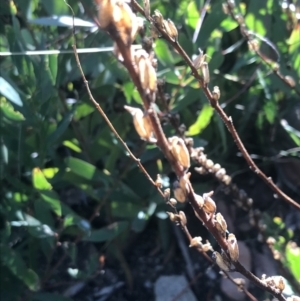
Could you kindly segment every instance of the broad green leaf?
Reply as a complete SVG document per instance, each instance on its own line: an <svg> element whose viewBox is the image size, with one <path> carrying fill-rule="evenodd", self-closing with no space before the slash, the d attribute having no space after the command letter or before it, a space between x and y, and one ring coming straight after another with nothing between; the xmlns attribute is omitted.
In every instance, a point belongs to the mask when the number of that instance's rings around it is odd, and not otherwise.
<svg viewBox="0 0 300 301"><path fill-rule="evenodd" d="M123 222L116 222L106 227L102 228L98 230L92 230L90 235L83 238L84 241L99 242L103 242L112 240L122 233L128 229L129 223L125 221L121 221Z"/></svg>
<svg viewBox="0 0 300 301"><path fill-rule="evenodd" d="M69 148L78 153L81 153L82 151L79 146L74 143L74 142L69 140L65 140L63 143L63 145L64 145Z"/></svg>
<svg viewBox="0 0 300 301"><path fill-rule="evenodd" d="M38 168L34 168L32 172L32 177L33 185L36 189L41 190L51 190L52 188L51 184L48 182L45 176L41 170L37 167Z"/></svg>
<svg viewBox="0 0 300 301"><path fill-rule="evenodd" d="M8 102L7 102L6 98L2 97L0 97L0 109L7 118L13 121L21 121L25 120L24 116L18 111L16 111L12 105Z"/></svg>
<svg viewBox="0 0 300 301"><path fill-rule="evenodd" d="M67 166L71 171L73 173L76 175L80 176L80 177L90 181L92 180L95 181L100 181L104 183L104 184L108 184L110 180L110 176L99 170L93 165L80 159L72 157L70 157L65 160L65 162Z"/></svg>
<svg viewBox="0 0 300 301"><path fill-rule="evenodd" d="M2 265L6 266L12 273L22 281L23 281L28 288L33 291L34 291L38 290L40 286L39 282L39 278L37 274L32 270L28 268L27 267L25 262L19 254L7 246L2 244L1 243L0 248L1 258L0 258Z"/></svg>
<svg viewBox="0 0 300 301"><path fill-rule="evenodd" d="M40 194L42 198L50 207L58 216L61 216L62 213L60 200L58 195L55 191L51 190L40 190Z"/></svg>
<svg viewBox="0 0 300 301"><path fill-rule="evenodd" d="M186 134L190 136L198 135L199 134L208 126L213 115L213 109L210 105L206 104L205 104L202 109L200 113L197 118L196 122L190 126Z"/></svg>
<svg viewBox="0 0 300 301"><path fill-rule="evenodd" d="M173 56L170 50L169 49L168 45L165 40L160 39L162 40L157 40L155 43L155 52L158 59L163 66L168 66L173 65L174 61Z"/></svg>
<svg viewBox="0 0 300 301"><path fill-rule="evenodd" d="M191 1L193 2L190 2L187 9L186 18L186 24L190 26L191 28L195 29L198 21L200 17L200 15L197 7L195 1Z"/></svg>
<svg viewBox="0 0 300 301"><path fill-rule="evenodd" d="M1 94L8 99L13 103L19 106L23 106L23 103L19 95L19 94L11 84L2 77L0 77L0 94Z"/></svg>
<svg viewBox="0 0 300 301"><path fill-rule="evenodd" d="M266 117L270 124L273 124L276 116L277 114L277 108L276 103L272 100L270 100L266 102L264 106L264 111L266 115Z"/></svg>
<svg viewBox="0 0 300 301"><path fill-rule="evenodd" d="M300 281L300 248L296 245L292 243L288 243L286 247L286 256L288 263L288 265L295 278L296 278L299 283Z"/></svg>
<svg viewBox="0 0 300 301"><path fill-rule="evenodd" d="M252 30L257 33L263 37L266 35L266 29L262 21L255 16L255 15L251 13L247 14L247 15L245 19L245 23L250 30Z"/></svg>
<svg viewBox="0 0 300 301"><path fill-rule="evenodd" d="M238 23L235 21L229 18L226 18L226 19L222 21L220 25L222 29L226 32L228 32L236 28L237 26L238 28Z"/></svg>

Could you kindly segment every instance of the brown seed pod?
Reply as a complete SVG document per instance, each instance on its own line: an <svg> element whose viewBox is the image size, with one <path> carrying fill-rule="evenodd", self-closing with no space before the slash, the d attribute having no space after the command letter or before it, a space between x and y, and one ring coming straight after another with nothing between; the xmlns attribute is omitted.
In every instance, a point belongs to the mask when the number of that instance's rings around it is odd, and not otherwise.
<svg viewBox="0 0 300 301"><path fill-rule="evenodd" d="M173 192L175 197L178 202L183 203L186 201L186 191L184 190L180 187L178 182L176 181L174 184L174 188Z"/></svg>
<svg viewBox="0 0 300 301"><path fill-rule="evenodd" d="M180 219L181 220L179 215L177 214L175 214L171 212L165 212L168 214L171 221L176 223L180 223Z"/></svg>
<svg viewBox="0 0 300 301"><path fill-rule="evenodd" d="M167 203L170 199L170 188L168 188L164 190L164 198Z"/></svg>
<svg viewBox="0 0 300 301"><path fill-rule="evenodd" d="M150 17L150 2L151 1L147 0L142 1L144 2L144 9L145 15L147 19Z"/></svg>
<svg viewBox="0 0 300 301"><path fill-rule="evenodd" d="M159 11L159 10L156 9L154 12L153 18L155 23L161 28L165 28L164 27L163 23L164 19L162 15Z"/></svg>
<svg viewBox="0 0 300 301"><path fill-rule="evenodd" d="M206 213L211 214L215 213L216 209L216 205L215 203L210 196L214 193L213 192L209 192L211 193L203 194L204 203L203 208L203 209Z"/></svg>
<svg viewBox="0 0 300 301"><path fill-rule="evenodd" d="M199 54L193 61L193 65L195 68L195 69L199 70L205 61L206 57L205 53L204 55L203 52L199 47L198 51L199 49Z"/></svg>
<svg viewBox="0 0 300 301"><path fill-rule="evenodd" d="M202 239L199 235L198 237L195 237L191 239L189 247L202 248Z"/></svg>
<svg viewBox="0 0 300 301"><path fill-rule="evenodd" d="M202 74L204 83L206 86L210 81L210 76L209 71L208 64L207 62L203 62L202 66L201 67Z"/></svg>
<svg viewBox="0 0 300 301"><path fill-rule="evenodd" d="M230 176L226 175L225 174L222 180L222 181L225 185L229 185L231 183L232 179Z"/></svg>
<svg viewBox="0 0 300 301"><path fill-rule="evenodd" d="M204 203L204 201L203 197L197 194L195 194L194 193L195 199L199 208L201 209L203 207Z"/></svg>
<svg viewBox="0 0 300 301"><path fill-rule="evenodd" d="M163 182L161 177L160 174L157 174L157 175L155 183L158 188L162 188L163 185L162 184Z"/></svg>
<svg viewBox="0 0 300 301"><path fill-rule="evenodd" d="M223 237L227 236L226 235L227 228L227 224L224 218L221 213L218 212L215 217L215 225L218 230Z"/></svg>
<svg viewBox="0 0 300 301"><path fill-rule="evenodd" d="M179 214L181 222L181 226L184 227L186 226L187 222L186 216L184 212L183 211L179 211Z"/></svg>
<svg viewBox="0 0 300 301"><path fill-rule="evenodd" d="M286 83L292 88L294 88L296 85L296 83L293 77L287 75L287 76L284 77Z"/></svg>
<svg viewBox="0 0 300 301"><path fill-rule="evenodd" d="M230 262L229 262L226 260L224 260L224 256L222 256L219 252L215 251L214 253L213 251L212 257L213 261L218 265L220 269L226 271L230 271Z"/></svg>
<svg viewBox="0 0 300 301"><path fill-rule="evenodd" d="M228 236L227 242L228 246L228 250L230 257L231 260L233 261L237 261L239 257L239 250L237 241L235 235L232 233L231 232Z"/></svg>
<svg viewBox="0 0 300 301"><path fill-rule="evenodd" d="M175 198L170 198L169 202L174 208L176 206L177 202Z"/></svg>
<svg viewBox="0 0 300 301"><path fill-rule="evenodd" d="M190 166L190 158L188 150L183 140L183 139L180 138L176 136L172 136L174 137L169 138L170 146L171 151L176 160L181 164L183 168L188 169Z"/></svg>
<svg viewBox="0 0 300 301"><path fill-rule="evenodd" d="M212 95L215 101L219 101L220 97L220 90L218 86L214 86L212 93Z"/></svg>
<svg viewBox="0 0 300 301"><path fill-rule="evenodd" d="M152 126L151 122L148 115L143 113L141 109L129 106L124 106L124 108L132 114L134 126L137 132L141 139L146 140L152 143L156 143L156 140L153 133Z"/></svg>
<svg viewBox="0 0 300 301"><path fill-rule="evenodd" d="M165 29L166 32L171 39L175 41L178 37L178 33L177 29L175 25L172 21L173 20L167 19L169 20L164 20L163 22Z"/></svg>

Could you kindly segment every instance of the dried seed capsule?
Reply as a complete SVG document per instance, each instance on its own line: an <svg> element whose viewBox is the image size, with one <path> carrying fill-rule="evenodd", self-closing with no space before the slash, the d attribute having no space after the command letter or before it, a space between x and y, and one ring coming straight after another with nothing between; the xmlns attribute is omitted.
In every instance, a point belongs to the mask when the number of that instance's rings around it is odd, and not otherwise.
<svg viewBox="0 0 300 301"><path fill-rule="evenodd" d="M222 9L224 14L228 15L229 13L229 9L227 4L226 3L222 3Z"/></svg>
<svg viewBox="0 0 300 301"><path fill-rule="evenodd" d="M157 177L155 183L157 187L162 188L163 185L162 184L163 182L161 177L160 174L157 174Z"/></svg>
<svg viewBox="0 0 300 301"><path fill-rule="evenodd" d="M202 251L204 252L213 251L213 249L210 243L207 241L207 243L203 244L202 247Z"/></svg>
<svg viewBox="0 0 300 301"><path fill-rule="evenodd" d="M147 19L150 17L150 2L151 1L147 0L142 1L144 2L144 9L145 15Z"/></svg>
<svg viewBox="0 0 300 301"><path fill-rule="evenodd" d="M184 190L186 194L189 192L189 179L191 175L191 173L188 173L186 174L179 179L179 186Z"/></svg>
<svg viewBox="0 0 300 301"><path fill-rule="evenodd" d="M178 202L183 203L186 201L186 191L182 189L179 185L178 181L177 180L174 184L174 188L173 192L175 197Z"/></svg>
<svg viewBox="0 0 300 301"><path fill-rule="evenodd" d="M165 212L168 214L171 221L176 223L180 223L180 216L177 214L175 214L171 212Z"/></svg>
<svg viewBox="0 0 300 301"><path fill-rule="evenodd" d="M287 75L287 76L284 77L286 83L292 88L294 88L296 85L296 83L293 77Z"/></svg>
<svg viewBox="0 0 300 301"><path fill-rule="evenodd" d="M231 183L232 179L230 176L226 175L225 175L222 180L222 181L225 185L229 185Z"/></svg>
<svg viewBox="0 0 300 301"><path fill-rule="evenodd" d="M222 179L226 174L226 170L223 168L222 168L217 172L215 173L217 174L215 174L218 179L221 180L222 180Z"/></svg>
<svg viewBox="0 0 300 301"><path fill-rule="evenodd" d="M170 148L173 155L177 161L181 164L183 168L188 169L190 166L190 158L188 150L183 140L183 139L180 138L176 136L175 136L168 139L170 143Z"/></svg>
<svg viewBox="0 0 300 301"><path fill-rule="evenodd" d="M197 173L202 174L202 175L207 173L206 169L202 167L195 167L194 169Z"/></svg>
<svg viewBox="0 0 300 301"><path fill-rule="evenodd" d="M181 226L185 227L187 223L187 221L185 213L183 211L179 211L179 214L181 222Z"/></svg>
<svg viewBox="0 0 300 301"><path fill-rule="evenodd" d="M206 57L205 53L204 55L203 52L199 47L198 51L199 49L199 54L193 61L193 65L195 68L195 69L199 70L205 61Z"/></svg>
<svg viewBox="0 0 300 301"><path fill-rule="evenodd" d="M228 249L231 261L237 261L239 257L239 250L237 241L235 235L232 233L231 232L228 236L227 242L228 244Z"/></svg>
<svg viewBox="0 0 300 301"><path fill-rule="evenodd" d="M206 162L205 166L207 169L211 169L214 165L214 162L212 160L208 159Z"/></svg>
<svg viewBox="0 0 300 301"><path fill-rule="evenodd" d="M251 39L253 40L249 40L248 43L248 47L249 51L256 52L259 50L260 45L258 40L256 39Z"/></svg>
<svg viewBox="0 0 300 301"><path fill-rule="evenodd" d="M221 165L217 163L218 164L215 164L212 168L212 172L214 173L218 172L221 168Z"/></svg>
<svg viewBox="0 0 300 301"><path fill-rule="evenodd" d="M212 257L213 261L218 265L220 269L226 271L230 271L230 263L228 261L224 260L224 259L220 253L216 251L214 253L213 251Z"/></svg>
<svg viewBox="0 0 300 301"><path fill-rule="evenodd" d="M217 229L224 238L226 235L227 228L227 224L224 218L221 213L217 213L215 217L215 225Z"/></svg>
<svg viewBox="0 0 300 301"><path fill-rule="evenodd" d="M155 22L159 27L164 28L164 27L163 23L164 19L162 15L159 11L159 10L156 9L154 12L153 18Z"/></svg>
<svg viewBox="0 0 300 301"><path fill-rule="evenodd" d="M199 208L201 209L202 208L204 204L204 200L203 197L197 194L194 194L196 202L197 202Z"/></svg>
<svg viewBox="0 0 300 301"><path fill-rule="evenodd" d="M100 28L104 29L106 28L112 23L113 19L113 15L115 10L116 2L115 0L95 0L95 3L98 4L98 17Z"/></svg>
<svg viewBox="0 0 300 301"><path fill-rule="evenodd" d="M220 90L218 86L214 86L212 93L212 95L215 101L219 101L220 97Z"/></svg>
<svg viewBox="0 0 300 301"><path fill-rule="evenodd" d="M177 203L176 199L172 198L170 198L169 202L171 205L175 207Z"/></svg>
<svg viewBox="0 0 300 301"><path fill-rule="evenodd" d="M202 74L204 83L206 86L210 81L210 76L209 71L208 64L207 62L203 62L202 66L201 67Z"/></svg>
<svg viewBox="0 0 300 301"><path fill-rule="evenodd" d="M164 20L163 22L165 30L168 35L171 39L175 41L178 37L178 33L177 29L175 25L172 21L173 20L167 19L169 20Z"/></svg>
<svg viewBox="0 0 300 301"><path fill-rule="evenodd" d="M134 126L140 138L148 141L155 144L156 140L153 133L152 126L152 125L148 115L143 113L141 109L129 106L124 106L125 109L129 112L130 112L133 117L133 120Z"/></svg>
<svg viewBox="0 0 300 301"><path fill-rule="evenodd" d="M170 199L170 188L168 188L164 190L164 198L167 203Z"/></svg>
<svg viewBox="0 0 300 301"><path fill-rule="evenodd" d="M203 194L204 203L203 208L203 209L206 213L211 214L215 213L216 209L216 205L215 203L210 196L214 193L213 192L209 192L211 193Z"/></svg>

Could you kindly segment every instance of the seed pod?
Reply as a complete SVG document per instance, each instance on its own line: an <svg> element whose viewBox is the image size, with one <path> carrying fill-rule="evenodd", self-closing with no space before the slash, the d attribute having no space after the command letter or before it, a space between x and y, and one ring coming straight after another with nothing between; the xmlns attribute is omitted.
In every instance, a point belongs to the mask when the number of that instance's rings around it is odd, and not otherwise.
<svg viewBox="0 0 300 301"><path fill-rule="evenodd" d="M176 206L177 202L175 198L170 198L169 202L174 208Z"/></svg>
<svg viewBox="0 0 300 301"><path fill-rule="evenodd" d="M173 192L175 197L178 202L183 203L186 201L186 194L185 190L182 189L179 185L179 184L177 180L174 184L174 188Z"/></svg>
<svg viewBox="0 0 300 301"><path fill-rule="evenodd" d="M227 242L228 244L228 249L231 261L237 261L239 257L239 250L236 238L234 234L232 233L231 232L228 236Z"/></svg>
<svg viewBox="0 0 300 301"><path fill-rule="evenodd" d="M162 15L159 11L159 10L156 9L154 12L153 18L155 23L161 28L165 28L164 27L163 23L164 19Z"/></svg>
<svg viewBox="0 0 300 301"><path fill-rule="evenodd" d="M171 39L175 41L178 37L178 33L177 29L175 25L172 21L173 20L167 19L169 20L164 20L163 22L165 30L168 35Z"/></svg>
<svg viewBox="0 0 300 301"><path fill-rule="evenodd" d="M113 20L113 16L116 4L116 1L114 0L95 0L95 3L98 4L98 17L100 28L104 29L106 28L111 24Z"/></svg>
<svg viewBox="0 0 300 301"><path fill-rule="evenodd" d="M296 83L293 77L287 75L287 76L284 77L286 83L292 88L294 88L296 85Z"/></svg>
<svg viewBox="0 0 300 301"><path fill-rule="evenodd" d="M220 269L226 271L230 271L230 263L228 261L224 260L224 259L220 253L216 251L214 253L213 251L212 257L213 261L218 265Z"/></svg>
<svg viewBox="0 0 300 301"><path fill-rule="evenodd" d="M207 169L211 169L214 165L214 162L212 160L208 159L206 162L205 166Z"/></svg>
<svg viewBox="0 0 300 301"><path fill-rule="evenodd" d="M283 278L280 276L275 276L272 278L276 278L274 279L275 285L276 289L277 288L282 292L285 288L285 284Z"/></svg>
<svg viewBox="0 0 300 301"><path fill-rule="evenodd" d="M189 247L202 248L202 239L199 235L198 237L195 237L191 239Z"/></svg>
<svg viewBox="0 0 300 301"><path fill-rule="evenodd" d="M210 76L209 71L208 64L207 62L203 62L202 66L201 67L202 74L204 83L206 86L210 81Z"/></svg>
<svg viewBox="0 0 300 301"><path fill-rule="evenodd" d="M184 169L188 169L190 166L190 158L188 150L183 140L183 139L180 138L176 136L175 136L168 139L170 143L170 148L172 153L175 158L180 164Z"/></svg>
<svg viewBox="0 0 300 301"><path fill-rule="evenodd" d="M179 214L181 222L181 226L184 227L186 226L187 222L186 216L184 212L183 211L179 211Z"/></svg>
<svg viewBox="0 0 300 301"><path fill-rule="evenodd" d="M191 173L188 173L186 174L180 178L179 183L179 185L185 192L186 195L189 191L189 179L191 175Z"/></svg>
<svg viewBox="0 0 300 301"><path fill-rule="evenodd" d="M221 165L217 163L212 167L212 172L214 173L218 172L221 168Z"/></svg>
<svg viewBox="0 0 300 301"><path fill-rule="evenodd" d="M248 47L249 51L256 52L259 50L260 44L259 46L259 41L256 39L251 39L253 40L249 40L248 43Z"/></svg>
<svg viewBox="0 0 300 301"><path fill-rule="evenodd" d="M155 92L157 87L157 79L156 72L149 59L148 59L146 63L146 70L147 82L147 86L146 90L149 89L151 93L152 92Z"/></svg>
<svg viewBox="0 0 300 301"><path fill-rule="evenodd" d="M152 125L148 115L144 114L141 109L132 107L130 106L124 106L125 109L129 112L130 112L133 117L133 120L134 126L137 132L141 139L146 140L152 143L155 143L156 141L153 134Z"/></svg>
<svg viewBox="0 0 300 301"><path fill-rule="evenodd" d="M206 57L206 54L203 54L203 52L199 47L198 51L199 49L199 54L193 61L193 65L195 68L195 69L199 70L205 61Z"/></svg>
<svg viewBox="0 0 300 301"><path fill-rule="evenodd" d="M171 212L165 212L168 214L171 221L176 223L180 223L180 216L177 214L175 214Z"/></svg>
<svg viewBox="0 0 300 301"><path fill-rule="evenodd" d="M203 197L197 194L195 194L194 193L195 199L199 208L201 209L203 207L204 203L204 201Z"/></svg>
<svg viewBox="0 0 300 301"><path fill-rule="evenodd" d="M216 209L216 205L215 203L210 196L214 193L213 192L209 192L211 193L203 194L204 203L203 208L203 209L206 213L211 214L215 213Z"/></svg>
<svg viewBox="0 0 300 301"><path fill-rule="evenodd" d="M217 229L224 238L226 235L227 228L227 224L224 218L221 213L217 213L215 217L215 225Z"/></svg>
<svg viewBox="0 0 300 301"><path fill-rule="evenodd" d="M167 203L170 199L170 188L168 188L164 190L164 198Z"/></svg>
<svg viewBox="0 0 300 301"><path fill-rule="evenodd" d="M162 184L163 182L161 177L160 174L157 174L157 177L155 183L158 188L162 188L163 185Z"/></svg>
<svg viewBox="0 0 300 301"><path fill-rule="evenodd" d="M226 3L222 3L222 9L224 14L228 15L229 13L229 9L227 4Z"/></svg>
<svg viewBox="0 0 300 301"><path fill-rule="evenodd" d="M148 0L144 0L144 9L145 15L147 19L150 17L150 1Z"/></svg>
<svg viewBox="0 0 300 301"><path fill-rule="evenodd" d="M210 243L207 241L207 243L203 244L202 247L202 251L204 252L213 251L213 249Z"/></svg>
<svg viewBox="0 0 300 301"><path fill-rule="evenodd" d="M202 174L202 175L207 173L206 169L202 167L195 167L194 169L197 173Z"/></svg>
<svg viewBox="0 0 300 301"><path fill-rule="evenodd" d="M142 18L138 17L136 17L135 20L135 22L133 22L132 27L131 36L131 40L134 41L138 33L139 32L143 31L144 25L144 20Z"/></svg>
<svg viewBox="0 0 300 301"><path fill-rule="evenodd" d="M226 174L226 170L223 168L222 168L217 172L216 172L215 176L220 180L222 180L222 179Z"/></svg>
<svg viewBox="0 0 300 301"><path fill-rule="evenodd" d="M215 101L219 101L220 97L220 90L218 86L214 86L212 93L212 95Z"/></svg>
<svg viewBox="0 0 300 301"><path fill-rule="evenodd" d="M231 183L232 179L230 176L226 175L225 175L222 180L225 185L229 185Z"/></svg>

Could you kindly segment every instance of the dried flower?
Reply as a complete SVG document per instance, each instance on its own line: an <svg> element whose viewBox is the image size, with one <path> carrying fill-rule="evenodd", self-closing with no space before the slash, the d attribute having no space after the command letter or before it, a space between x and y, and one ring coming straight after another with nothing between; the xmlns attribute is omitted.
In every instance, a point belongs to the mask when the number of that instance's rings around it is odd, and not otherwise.
<svg viewBox="0 0 300 301"><path fill-rule="evenodd" d="M183 140L183 139L180 138L176 136L172 136L174 137L169 138L170 146L171 151L176 160L181 164L184 169L188 169L190 166L190 158L188 150Z"/></svg>
<svg viewBox="0 0 300 301"><path fill-rule="evenodd" d="M239 257L239 250L236 238L234 234L232 233L231 232L228 236L227 242L228 244L228 249L231 261L237 261Z"/></svg>
<svg viewBox="0 0 300 301"><path fill-rule="evenodd" d="M216 172L215 176L220 180L222 180L222 179L226 174L226 170L223 168L222 168L217 172Z"/></svg>
<svg viewBox="0 0 300 301"><path fill-rule="evenodd" d="M157 177L155 183L158 188L162 188L163 185L162 184L163 182L161 177L160 174L157 174Z"/></svg>
<svg viewBox="0 0 300 301"><path fill-rule="evenodd" d="M179 179L179 186L184 190L186 194L189 192L189 179L191 175L191 173L188 173L184 175Z"/></svg>
<svg viewBox="0 0 300 301"><path fill-rule="evenodd" d="M203 54L203 52L199 47L198 51L199 49L199 54L193 61L193 65L197 71L198 70L199 70L205 61L206 57L206 54Z"/></svg>
<svg viewBox="0 0 300 301"><path fill-rule="evenodd" d="M220 269L226 271L230 271L230 262L228 260L224 260L225 257L220 254L219 252L215 251L214 253L213 251L212 257L213 261L218 265Z"/></svg>
<svg viewBox="0 0 300 301"><path fill-rule="evenodd" d="M218 101L220 98L220 90L218 86L214 86L212 93L212 95L215 101Z"/></svg>
<svg viewBox="0 0 300 301"><path fill-rule="evenodd" d="M222 3L222 9L224 14L228 15L229 13L229 9L227 4L226 3Z"/></svg>
<svg viewBox="0 0 300 301"><path fill-rule="evenodd" d="M114 0L95 0L95 2L98 6L98 18L100 27L103 29L107 28L113 21L113 16L116 4L116 1Z"/></svg>
<svg viewBox="0 0 300 301"><path fill-rule="evenodd" d="M134 126L137 132L141 139L143 139L152 143L156 143L156 140L153 133L152 126L151 122L148 115L143 113L141 109L129 106L124 106L125 109L129 112L130 112L133 117L133 120Z"/></svg>
<svg viewBox="0 0 300 301"><path fill-rule="evenodd" d="M257 52L259 50L260 44L259 46L259 41L257 39L253 39L248 41L248 46L249 50L253 52Z"/></svg>
<svg viewBox="0 0 300 301"><path fill-rule="evenodd" d="M217 229L224 238L226 235L227 228L227 224L224 218L221 213L217 213L215 217L215 225Z"/></svg>
<svg viewBox="0 0 300 301"><path fill-rule="evenodd" d="M217 163L212 167L212 172L214 173L218 172L221 168L221 165Z"/></svg>
<svg viewBox="0 0 300 301"><path fill-rule="evenodd" d="M156 9L154 12L153 18L155 23L161 28L165 28L164 27L163 23L164 19L162 15L159 11L159 10Z"/></svg>
<svg viewBox="0 0 300 301"><path fill-rule="evenodd" d="M206 162L205 166L207 169L211 169L214 165L214 162L212 160L208 159Z"/></svg>
<svg viewBox="0 0 300 301"><path fill-rule="evenodd" d="M222 181L225 185L229 185L231 183L232 179L230 176L226 175L225 174L222 180Z"/></svg>
<svg viewBox="0 0 300 301"><path fill-rule="evenodd" d="M175 214L171 212L165 212L168 214L171 221L176 223L180 223L181 219L179 215L177 214Z"/></svg>

